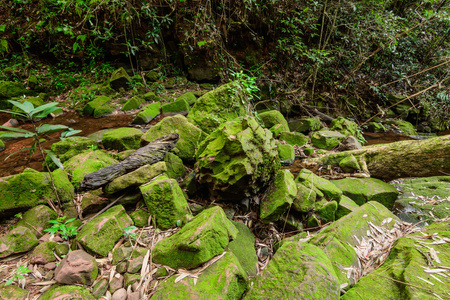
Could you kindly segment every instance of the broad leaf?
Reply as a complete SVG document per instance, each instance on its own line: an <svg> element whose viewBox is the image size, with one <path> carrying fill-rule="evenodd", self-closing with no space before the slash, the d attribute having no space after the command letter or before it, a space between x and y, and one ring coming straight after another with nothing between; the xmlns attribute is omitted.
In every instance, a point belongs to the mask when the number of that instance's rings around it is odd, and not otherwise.
<svg viewBox="0 0 450 300"><path fill-rule="evenodd" d="M11 114L13 114L18 115L22 117L27 118L27 115L23 113L15 112L7 110L0 110L0 112Z"/></svg>
<svg viewBox="0 0 450 300"><path fill-rule="evenodd" d="M25 133L33 133L29 131L24 129L12 127L2 126L0 126L0 129L4 129L10 131Z"/></svg>
<svg viewBox="0 0 450 300"><path fill-rule="evenodd" d="M0 133L0 137L5 138L26 138L33 137L34 135L33 133L29 132L30 133L13 132L3 132L5 133Z"/></svg>
<svg viewBox="0 0 450 300"><path fill-rule="evenodd" d="M34 109L34 108L33 104L27 101L25 101L22 103L21 103L17 101L12 100L8 100L8 102L9 102L23 111L27 114L30 114Z"/></svg>
<svg viewBox="0 0 450 300"><path fill-rule="evenodd" d="M43 112L49 109L51 109L52 110L48 112L46 116L51 112L59 108L56 106L60 103L56 102L50 102L52 103L48 103L35 108L30 114L32 116L33 116L41 112Z"/></svg>
<svg viewBox="0 0 450 300"><path fill-rule="evenodd" d="M82 132L82 130L75 130L71 128L69 128L61 134L61 138L66 138L76 134Z"/></svg>
<svg viewBox="0 0 450 300"><path fill-rule="evenodd" d="M50 150L45 150L45 151L47 154L55 164L56 166L62 170L64 170L64 168L61 162L57 156L56 157L55 153Z"/></svg>
<svg viewBox="0 0 450 300"><path fill-rule="evenodd" d="M44 118L46 117L51 113L59 109L58 107L50 107L46 109L36 116L36 118Z"/></svg>
<svg viewBox="0 0 450 300"><path fill-rule="evenodd" d="M68 127L64 125L57 125L47 124L43 124L37 128L37 132L39 135L44 134L48 134L62 130L67 129Z"/></svg>

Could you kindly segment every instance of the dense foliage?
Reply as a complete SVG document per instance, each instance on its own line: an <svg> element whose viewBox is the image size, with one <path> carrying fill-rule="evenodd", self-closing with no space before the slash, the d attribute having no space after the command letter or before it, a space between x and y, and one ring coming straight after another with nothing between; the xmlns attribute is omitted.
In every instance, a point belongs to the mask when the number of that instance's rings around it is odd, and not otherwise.
<svg viewBox="0 0 450 300"><path fill-rule="evenodd" d="M418 95L403 102L409 106L405 117L415 121L417 115L428 116L442 128L449 125L450 105L449 75L450 47L450 1L444 0L407 1L403 0L339 0L335 1L295 0L208 0L11 0L0 3L0 52L3 67L10 67L0 76L21 80L32 73L40 61L51 62L52 67L48 71L55 80L54 85L58 89L79 85L84 80L76 76L65 77L66 71L91 73L99 78L113 69L111 65L118 61L126 62L134 72L158 68L168 74L185 73L195 79L194 69L200 66L204 72L210 74L204 80L228 79L232 72L243 70L252 77L257 77L263 97L279 101L283 107L296 105L304 109L313 106L349 111L357 117L367 118L376 110L382 110L395 104L387 95ZM20 68L10 68L18 64Z"/></svg>

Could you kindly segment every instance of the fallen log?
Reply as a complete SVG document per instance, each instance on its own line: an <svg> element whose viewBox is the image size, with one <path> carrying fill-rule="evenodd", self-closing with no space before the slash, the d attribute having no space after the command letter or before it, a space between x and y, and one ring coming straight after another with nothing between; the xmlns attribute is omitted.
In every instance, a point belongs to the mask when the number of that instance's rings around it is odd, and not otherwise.
<svg viewBox="0 0 450 300"><path fill-rule="evenodd" d="M163 160L165 154L169 151L174 148L179 138L179 134L175 133L172 133L168 135L157 139L145 146L140 148L131 154L121 162L111 165L86 175L85 176L78 190L90 190L97 189L105 185L114 179L135 170L140 167L149 164L153 164L159 161Z"/></svg>
<svg viewBox="0 0 450 300"><path fill-rule="evenodd" d="M307 159L303 161L306 165L338 165L341 160L349 155L353 155L359 160L364 160L372 177L379 178L385 180L392 180L397 178L412 177L422 177L444 175L449 175L450 171L450 135L449 135L420 140L411 140L403 141L387 144L381 144L363 147L362 149L353 150L336 153L330 153L319 157Z"/></svg>

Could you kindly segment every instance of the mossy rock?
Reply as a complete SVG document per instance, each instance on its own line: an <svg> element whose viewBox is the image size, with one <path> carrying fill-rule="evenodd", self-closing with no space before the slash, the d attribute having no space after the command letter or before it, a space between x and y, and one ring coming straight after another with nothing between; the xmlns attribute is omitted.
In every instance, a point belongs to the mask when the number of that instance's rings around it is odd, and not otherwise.
<svg viewBox="0 0 450 300"><path fill-rule="evenodd" d="M287 132L285 131L280 134L279 140L285 141L287 143L294 146L294 145L301 146L305 145L308 141L308 137L301 133L297 132Z"/></svg>
<svg viewBox="0 0 450 300"><path fill-rule="evenodd" d="M112 99L106 96L101 96L99 97L98 97L92 101L89 102L84 106L83 110L83 114L86 115L93 116L96 110L102 110L102 108L110 104L111 100Z"/></svg>
<svg viewBox="0 0 450 300"><path fill-rule="evenodd" d="M87 150L94 149L98 149L98 143L94 140L88 137L70 137L52 144L51 148L52 152L56 154L62 164L67 161L71 158ZM51 170L57 169L56 165L51 159L49 155L46 155L45 160L47 164Z"/></svg>
<svg viewBox="0 0 450 300"><path fill-rule="evenodd" d="M49 174L45 172L41 172L31 169L25 169L21 174L5 177L0 179L0 217L5 218L11 216L19 212L25 211L40 204L46 204L50 201L56 202L58 201L51 183ZM67 174L63 171L59 169L52 172L53 181L55 185L60 201L64 203L72 201L74 194L74 189L68 178Z"/></svg>
<svg viewBox="0 0 450 300"><path fill-rule="evenodd" d="M24 84L20 82L4 81L0 83L0 100L13 98L14 97L18 97L28 93Z"/></svg>
<svg viewBox="0 0 450 300"><path fill-rule="evenodd" d="M348 197L344 195L342 196L341 196L338 207L336 211L336 220L337 220L347 215L352 212L358 208L359 208L359 205L354 202L353 200Z"/></svg>
<svg viewBox="0 0 450 300"><path fill-rule="evenodd" d="M293 201L293 205L292 208L297 211L300 212L306 213L314 209L314 205L316 200L316 192L312 189L302 184L298 183L297 184L297 194Z"/></svg>
<svg viewBox="0 0 450 300"><path fill-rule="evenodd" d="M175 283L176 278L173 276L158 286L158 290L151 298L164 300L193 299L241 299L247 288L246 276L245 272L240 265L238 260L232 252L227 252L221 259L204 270L195 281L193 278L187 277Z"/></svg>
<svg viewBox="0 0 450 300"><path fill-rule="evenodd" d="M326 223L335 221L336 217L336 213L338 206L338 202L336 201L326 201L325 199L325 202L318 206L316 202L316 213L323 222L321 223Z"/></svg>
<svg viewBox="0 0 450 300"><path fill-rule="evenodd" d="M252 195L258 192L260 188L268 185L280 167L278 153L275 142L270 132L259 125L253 117L243 117L223 124L212 133L208 137L200 146L196 153L198 164L198 173L200 182L207 185L213 198L236 201Z"/></svg>
<svg viewBox="0 0 450 300"><path fill-rule="evenodd" d="M289 170L279 170L276 175L273 184L271 185L266 197L262 200L260 207L260 218L263 223L267 223L280 220L279 219L293 203L293 199L297 196L297 186L292 175Z"/></svg>
<svg viewBox="0 0 450 300"><path fill-rule="evenodd" d="M132 219L135 226L138 227L144 227L148 226L148 222L150 215L148 212L143 209L138 209L130 214L131 219Z"/></svg>
<svg viewBox="0 0 450 300"><path fill-rule="evenodd" d="M335 200L339 201L339 200L343 193L334 183L318 176L309 170L307 169L302 169L295 180L295 181L304 185L307 187L311 188L315 187L323 193L328 200Z"/></svg>
<svg viewBox="0 0 450 300"><path fill-rule="evenodd" d="M274 138L278 138L282 132L285 132L285 127L281 124L277 124L268 129L271 133L272 132Z"/></svg>
<svg viewBox="0 0 450 300"><path fill-rule="evenodd" d="M13 285L8 285L10 286L4 286L0 287L0 299L5 300L24 300L28 299L28 297L29 291Z"/></svg>
<svg viewBox="0 0 450 300"><path fill-rule="evenodd" d="M288 122L289 127L290 131L295 132L308 133L314 131L320 130L322 126L319 118L300 118L302 119L293 120Z"/></svg>
<svg viewBox="0 0 450 300"><path fill-rule="evenodd" d="M194 105L197 100L197 98L193 92L187 92L183 94L176 99L177 101L181 100L185 100L190 106Z"/></svg>
<svg viewBox="0 0 450 300"><path fill-rule="evenodd" d="M64 168L71 176L71 183L75 186L77 189L83 180L85 175L96 171L112 164L117 163L117 160L113 159L110 154L102 150L95 150L82 153L75 156L63 163Z"/></svg>
<svg viewBox="0 0 450 300"><path fill-rule="evenodd" d="M0 238L0 259L9 256L9 255L27 252L33 248L38 245L38 241L36 237L31 230L26 227L16 227Z"/></svg>
<svg viewBox="0 0 450 300"><path fill-rule="evenodd" d="M183 99L182 99L169 103L165 104L161 106L161 112L164 114L169 114L186 113L189 111L190 107L187 101Z"/></svg>
<svg viewBox="0 0 450 300"><path fill-rule="evenodd" d="M290 132L289 127L287 122L283 115L278 111L276 110L270 110L272 111L268 111L258 114L259 119L261 120L264 125L265 128L270 128L276 125L280 124L284 130L282 131Z"/></svg>
<svg viewBox="0 0 450 300"><path fill-rule="evenodd" d="M164 155L164 161L166 165L167 169L166 173L169 178L178 179L184 177L186 174L186 169L181 158L170 152L169 152Z"/></svg>
<svg viewBox="0 0 450 300"><path fill-rule="evenodd" d="M177 222L186 223L191 217L186 199L176 180L167 178L166 176L160 176L149 183L140 187L140 190L151 215L156 219L156 223L159 228L167 229L177 225Z"/></svg>
<svg viewBox="0 0 450 300"><path fill-rule="evenodd" d="M165 162L158 162L151 165L145 165L131 172L125 174L115 179L110 182L103 188L106 194L111 194L116 193L122 190L126 189L130 187L136 187L149 182L154 178L162 174L167 171L167 166Z"/></svg>
<svg viewBox="0 0 450 300"><path fill-rule="evenodd" d="M169 266L176 269L180 268L193 269L217 255L221 254L228 245L230 240L236 239L238 231L231 221L227 219L223 210L218 206L214 206L202 212L175 234L167 238L160 241L155 247L153 251L153 262Z"/></svg>
<svg viewBox="0 0 450 300"><path fill-rule="evenodd" d="M133 97L125 103L122 107L122 111L127 111L135 109L137 109L143 104L143 100L139 97L135 96L136 97Z"/></svg>
<svg viewBox="0 0 450 300"><path fill-rule="evenodd" d="M47 263L56 261L56 258L54 254L55 246L56 248L57 243L53 241L47 241L40 244L36 247L35 247L30 255L30 257L31 263L36 264L47 264Z"/></svg>
<svg viewBox="0 0 450 300"><path fill-rule="evenodd" d="M27 211L23 214L21 220L15 225L26 227L30 229L38 238L45 234L44 230L52 226L48 221L53 220L57 218L57 213L46 205L39 205L34 207Z"/></svg>
<svg viewBox="0 0 450 300"><path fill-rule="evenodd" d="M152 71L147 72L145 75L146 80L150 82L155 82L159 80L159 77L158 72L152 70Z"/></svg>
<svg viewBox="0 0 450 300"><path fill-rule="evenodd" d="M339 132L345 136L346 137L350 136L354 136L358 141L364 141L364 138L358 125L354 122L350 120L346 119L342 117L338 117L331 122L330 130Z"/></svg>
<svg viewBox="0 0 450 300"><path fill-rule="evenodd" d="M289 144L285 144L277 143L277 147L279 154L280 161L282 165L290 165L294 163L295 159L295 150L293 146Z"/></svg>
<svg viewBox="0 0 450 300"><path fill-rule="evenodd" d="M53 285L50 289L43 293L39 298L39 300L51 300L55 299L74 300L81 300L79 299L88 300L95 300L94 296L90 292L90 290L86 287L70 285L62 285L64 286L57 285Z"/></svg>
<svg viewBox="0 0 450 300"><path fill-rule="evenodd" d="M385 123L391 125L395 125L406 135L417 135L417 132L414 126L409 122L401 120L390 120L392 121L388 121Z"/></svg>
<svg viewBox="0 0 450 300"><path fill-rule="evenodd" d="M148 92L143 95L144 100L150 102L158 102L162 99L161 98L157 96L154 92Z"/></svg>
<svg viewBox="0 0 450 300"><path fill-rule="evenodd" d="M317 131L312 134L311 139L311 143L318 148L330 150L336 148L339 144L345 137L346 136L336 131L327 131L323 130L325 131Z"/></svg>
<svg viewBox="0 0 450 300"><path fill-rule="evenodd" d="M174 132L179 134L180 138L177 143L175 148L171 151L184 161L195 161L195 152L201 142L205 139L206 135L200 128L190 123L187 118L181 115L174 115L176 116L167 117L147 131L142 137L143 143L149 143L156 139L167 135Z"/></svg>
<svg viewBox="0 0 450 300"><path fill-rule="evenodd" d="M245 298L246 300L255 299L324 299L339 299L340 291L338 279L330 261L323 251L320 248L310 244L298 242L285 242L278 250L269 263L263 274L256 279L250 291Z"/></svg>
<svg viewBox="0 0 450 300"><path fill-rule="evenodd" d="M380 123L376 122L370 122L363 126L366 130L368 132L386 132L386 129L384 125Z"/></svg>
<svg viewBox="0 0 450 300"><path fill-rule="evenodd" d="M160 114L161 104L160 102L156 102L147 105L142 108L136 115L133 121L132 120L132 124L146 124L148 123Z"/></svg>
<svg viewBox="0 0 450 300"><path fill-rule="evenodd" d="M128 150L132 149L136 150L140 148L140 140L143 133L142 131L136 128L123 127L119 128L106 132L103 136L102 141L103 146L108 149L112 149L120 151Z"/></svg>
<svg viewBox="0 0 450 300"><path fill-rule="evenodd" d="M123 67L121 67L113 72L109 80L110 85L113 89L117 90L122 87L126 89L129 88L129 83L131 83L131 78Z"/></svg>
<svg viewBox="0 0 450 300"><path fill-rule="evenodd" d="M247 100L238 83L235 81L223 85L205 94L198 99L187 116L188 120L208 134L212 132L221 124L234 119L238 117L247 115Z"/></svg>
<svg viewBox="0 0 450 300"><path fill-rule="evenodd" d="M89 251L100 255L104 257L112 250L116 242L123 236L124 228L132 225L132 220L127 214L122 205L116 205L109 209L86 224L79 232L76 239L83 247Z"/></svg>
<svg viewBox="0 0 450 300"><path fill-rule="evenodd" d="M375 201L379 202L385 206L390 210L393 206L393 205L396 200L399 193L393 186L386 183L381 180L374 178L345 178L338 180L333 180L332 183L336 186L342 191L344 195L350 198L354 201L359 205L363 204L370 201Z"/></svg>
<svg viewBox="0 0 450 300"><path fill-rule="evenodd" d="M361 170L361 168L357 160L354 156L355 155L350 155L348 156L343 158L339 163L339 167L345 172L351 173L357 171Z"/></svg>
<svg viewBox="0 0 450 300"><path fill-rule="evenodd" d="M239 232L234 240L230 241L228 248L237 258L248 277L252 277L256 276L257 272L257 265L258 259L256 253L255 246L255 237L250 230L245 224L238 222L233 222L234 226L238 229Z"/></svg>

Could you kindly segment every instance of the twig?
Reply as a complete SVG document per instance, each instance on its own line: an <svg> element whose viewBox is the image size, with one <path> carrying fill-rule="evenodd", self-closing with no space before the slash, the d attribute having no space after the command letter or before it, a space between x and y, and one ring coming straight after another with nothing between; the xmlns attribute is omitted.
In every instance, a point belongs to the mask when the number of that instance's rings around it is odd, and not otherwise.
<svg viewBox="0 0 450 300"><path fill-rule="evenodd" d="M450 63L450 59L449 61L445 61L445 62L435 66L429 68L416 73L391 82L385 84L380 86L382 87L398 82L403 80L406 79L410 78L425 72L441 66L446 64Z"/></svg>

